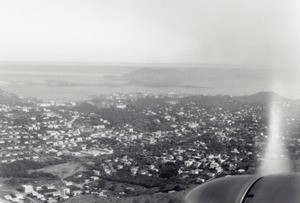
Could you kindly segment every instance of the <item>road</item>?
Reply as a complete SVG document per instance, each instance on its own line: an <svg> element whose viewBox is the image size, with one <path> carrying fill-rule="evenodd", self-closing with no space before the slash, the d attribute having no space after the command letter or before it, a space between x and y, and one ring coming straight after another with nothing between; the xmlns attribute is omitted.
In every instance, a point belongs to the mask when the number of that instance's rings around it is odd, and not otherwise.
<svg viewBox="0 0 300 203"><path fill-rule="evenodd" d="M67 123L69 124L73 124L73 122L75 122L79 117L79 115L75 115L73 119Z"/></svg>

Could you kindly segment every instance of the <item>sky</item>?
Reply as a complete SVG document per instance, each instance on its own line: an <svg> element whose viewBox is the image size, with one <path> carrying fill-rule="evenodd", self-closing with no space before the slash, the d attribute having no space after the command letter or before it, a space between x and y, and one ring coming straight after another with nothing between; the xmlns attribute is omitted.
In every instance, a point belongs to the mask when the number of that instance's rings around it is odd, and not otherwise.
<svg viewBox="0 0 300 203"><path fill-rule="evenodd" d="M296 0L160 0L28 0L0 0L0 61L13 61L22 62L27 61L50 62L93 62L100 63L187 64L237 64L263 66L299 66L300 42L300 2Z"/></svg>

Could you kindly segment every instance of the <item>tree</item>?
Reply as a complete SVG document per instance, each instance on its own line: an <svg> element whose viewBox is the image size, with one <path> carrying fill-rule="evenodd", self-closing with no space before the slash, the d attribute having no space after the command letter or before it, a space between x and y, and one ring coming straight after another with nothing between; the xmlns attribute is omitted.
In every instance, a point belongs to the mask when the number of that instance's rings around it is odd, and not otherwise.
<svg viewBox="0 0 300 203"><path fill-rule="evenodd" d="M163 178L170 178L178 175L179 165L173 164L175 163L168 162L164 164L162 164L159 168L159 176Z"/></svg>
<svg viewBox="0 0 300 203"><path fill-rule="evenodd" d="M106 181L104 180L100 180L98 183L98 187L104 189L106 185Z"/></svg>
<svg viewBox="0 0 300 203"><path fill-rule="evenodd" d="M176 203L176 200L172 199L169 199L168 203Z"/></svg>

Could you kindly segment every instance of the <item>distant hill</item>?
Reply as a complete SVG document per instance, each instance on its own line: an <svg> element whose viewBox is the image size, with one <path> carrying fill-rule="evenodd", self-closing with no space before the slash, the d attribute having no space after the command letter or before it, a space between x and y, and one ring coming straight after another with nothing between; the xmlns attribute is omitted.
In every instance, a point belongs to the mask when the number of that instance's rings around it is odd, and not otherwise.
<svg viewBox="0 0 300 203"><path fill-rule="evenodd" d="M38 101L37 99L33 98L29 98L25 99L18 96L14 94L8 93L0 89L0 104L7 105L21 106L25 105L30 106L34 106L35 104L35 103L31 101Z"/></svg>
<svg viewBox="0 0 300 203"><path fill-rule="evenodd" d="M214 108L219 107L232 110L240 107L245 104L267 106L273 102L282 103L287 103L294 104L294 101L286 98L273 92L261 92L251 95L240 96L218 95L213 95L209 96L205 95L192 95L183 97L176 99L179 104L183 106L191 102L195 103L197 106L205 108ZM102 102L102 98L92 98L91 103L87 102L78 103L74 109L74 110L85 113L100 113L110 118L112 117L116 117L120 118L127 115L127 114L122 115L125 111L113 108L111 112L110 108L106 109L102 109L98 108L98 104ZM158 106L165 106L166 108L169 106L168 102L171 98L167 97L157 98L149 97L145 98L141 98L134 102L129 105L136 110L141 111L144 109L150 109L155 108Z"/></svg>
<svg viewBox="0 0 300 203"><path fill-rule="evenodd" d="M113 81L126 81L130 85L136 85L140 86L160 88L161 87L171 87L194 88L200 88L209 87L213 86L217 84L228 84L228 82L235 80L242 82L247 82L259 79L260 80L268 80L270 74L267 70L263 70L247 69L237 68L207 67L203 67L201 68L183 68L179 69L173 68L143 68L135 70L120 76L108 75L104 76L105 79Z"/></svg>
<svg viewBox="0 0 300 203"><path fill-rule="evenodd" d="M264 92L255 93L257 94L243 96L235 97L235 99L239 101L244 103L255 104L259 104L264 105L269 104L272 102L285 103L293 101L273 92L263 91Z"/></svg>
<svg viewBox="0 0 300 203"><path fill-rule="evenodd" d="M120 76L107 75L103 78L115 81L126 81L131 85L135 85L149 87L175 87L179 86L184 83L184 81L183 72L175 69L169 68L163 68L159 69L155 68L143 68L128 73L121 76Z"/></svg>

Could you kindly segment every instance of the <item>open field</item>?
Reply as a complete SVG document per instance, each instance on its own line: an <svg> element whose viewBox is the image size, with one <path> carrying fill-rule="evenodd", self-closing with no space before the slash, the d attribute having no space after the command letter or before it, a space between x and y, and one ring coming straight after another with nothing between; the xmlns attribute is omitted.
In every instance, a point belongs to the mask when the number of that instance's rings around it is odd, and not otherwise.
<svg viewBox="0 0 300 203"><path fill-rule="evenodd" d="M50 173L54 175L56 175L61 179L63 179L73 175L79 171L83 170L82 169L82 166L78 163L61 163L63 164L54 165L39 169L35 170L28 171L31 172L35 172L33 171L41 172Z"/></svg>
<svg viewBox="0 0 300 203"><path fill-rule="evenodd" d="M12 185L7 185L6 182L7 180L8 182L9 178L0 178L0 196L2 196L10 193L11 192L17 191L15 190L19 188L18 185L10 186Z"/></svg>
<svg viewBox="0 0 300 203"><path fill-rule="evenodd" d="M15 190L18 189L18 186L9 186L5 183L8 179L9 181L9 178L0 178L0 201L8 202L3 200L4 196L9 194L16 193L20 193Z"/></svg>

